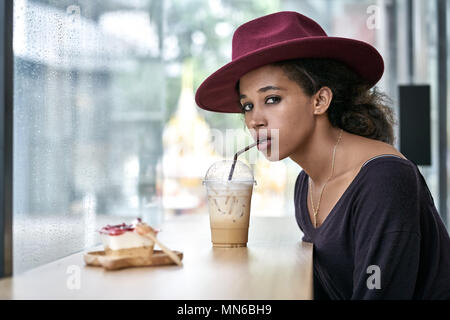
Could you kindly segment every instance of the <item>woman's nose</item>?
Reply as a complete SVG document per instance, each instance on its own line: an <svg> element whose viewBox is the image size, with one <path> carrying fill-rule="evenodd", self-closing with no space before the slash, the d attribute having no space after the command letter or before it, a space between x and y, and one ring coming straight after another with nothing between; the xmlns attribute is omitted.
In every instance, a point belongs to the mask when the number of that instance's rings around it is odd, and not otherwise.
<svg viewBox="0 0 450 320"><path fill-rule="evenodd" d="M249 127L254 129L258 129L262 127L267 127L267 119L265 114L261 110L261 109L255 106L254 107L252 111L249 115L250 116Z"/></svg>

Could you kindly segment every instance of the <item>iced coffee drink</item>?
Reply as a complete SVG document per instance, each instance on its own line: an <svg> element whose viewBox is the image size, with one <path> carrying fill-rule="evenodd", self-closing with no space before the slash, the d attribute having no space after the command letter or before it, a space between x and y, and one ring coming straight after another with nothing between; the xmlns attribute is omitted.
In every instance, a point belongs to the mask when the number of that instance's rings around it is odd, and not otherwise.
<svg viewBox="0 0 450 320"><path fill-rule="evenodd" d="M211 240L214 247L243 247L247 246L250 215L251 198L254 184L253 176L250 169L243 162L238 162L236 166L236 177L229 182L219 169L223 166L229 170L230 166L230 161L225 161L214 164L208 171L207 178L204 182L207 189L207 198L210 221L211 235Z"/></svg>
<svg viewBox="0 0 450 320"><path fill-rule="evenodd" d="M251 199L253 187L253 183L224 183L210 186L208 193L208 203L210 218L211 236L213 245L217 247L237 247L246 246L248 239L248 234L250 211Z"/></svg>

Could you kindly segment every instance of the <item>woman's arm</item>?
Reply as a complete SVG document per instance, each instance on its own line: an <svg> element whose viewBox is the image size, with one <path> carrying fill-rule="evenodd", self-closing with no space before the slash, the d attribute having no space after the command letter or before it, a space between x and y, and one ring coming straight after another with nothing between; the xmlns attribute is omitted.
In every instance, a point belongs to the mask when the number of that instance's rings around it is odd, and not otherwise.
<svg viewBox="0 0 450 320"><path fill-rule="evenodd" d="M367 248L359 248L355 255L355 266L353 280L354 281L353 292L351 299L413 299L419 266L420 242L420 238L418 234L401 231L394 231L381 234L374 239L373 244Z"/></svg>
<svg viewBox="0 0 450 320"><path fill-rule="evenodd" d="M372 170L364 187L360 190L360 194L354 208L354 252L353 293L351 299L413 299L418 274L420 259L420 212L421 208L420 197L420 185L414 169L406 164L395 162L378 163L376 170Z"/></svg>

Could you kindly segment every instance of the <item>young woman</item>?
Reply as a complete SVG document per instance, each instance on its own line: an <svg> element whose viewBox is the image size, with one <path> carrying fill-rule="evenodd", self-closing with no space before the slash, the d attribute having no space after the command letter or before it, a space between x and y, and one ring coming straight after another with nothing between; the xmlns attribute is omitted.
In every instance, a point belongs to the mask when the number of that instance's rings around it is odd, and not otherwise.
<svg viewBox="0 0 450 320"><path fill-rule="evenodd" d="M384 66L382 58L375 48L364 42L345 38L329 37L316 22L296 12L278 12L245 23L236 30L233 37L232 61L208 77L201 85L196 94L196 102L203 109L219 112L243 112L248 129L256 131L256 139L270 141L272 130L277 130L278 147L275 154L267 141L259 145L259 149L272 161L289 157L303 169L297 177L294 197L297 222L304 235L303 240L314 243L314 298L319 299L450 299L450 240L449 235L435 207L432 196L417 166L394 148L393 113L386 103L387 97L373 88L383 74Z"/></svg>

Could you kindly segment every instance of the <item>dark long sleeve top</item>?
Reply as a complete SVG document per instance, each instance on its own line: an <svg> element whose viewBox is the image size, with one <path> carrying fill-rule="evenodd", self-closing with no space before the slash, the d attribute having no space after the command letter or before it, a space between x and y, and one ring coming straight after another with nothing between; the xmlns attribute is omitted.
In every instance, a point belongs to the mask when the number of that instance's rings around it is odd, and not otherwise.
<svg viewBox="0 0 450 320"><path fill-rule="evenodd" d="M422 175L414 162L393 155L373 157L365 163L325 220L318 228L313 228L307 207L308 175L302 170L296 179L294 195L296 220L304 235L302 241L313 242L314 288L314 299L450 299L450 240L449 235L435 207L433 198Z"/></svg>

